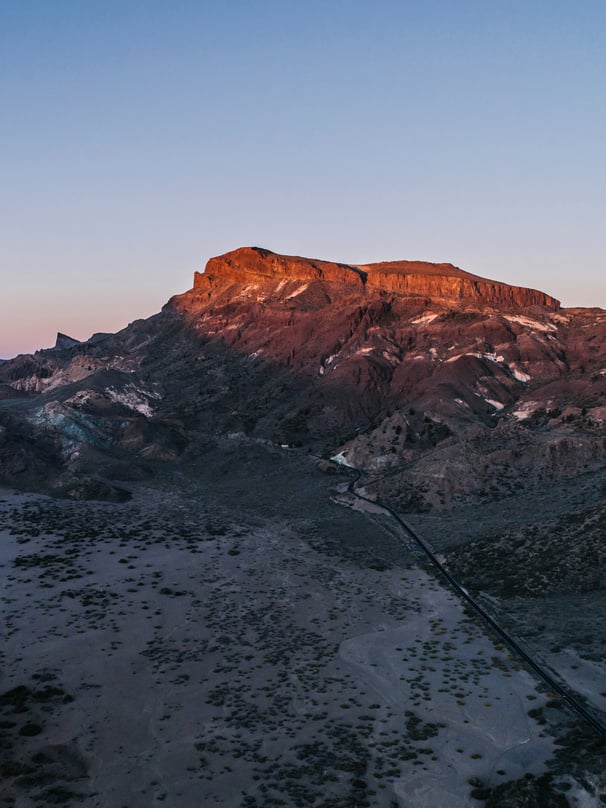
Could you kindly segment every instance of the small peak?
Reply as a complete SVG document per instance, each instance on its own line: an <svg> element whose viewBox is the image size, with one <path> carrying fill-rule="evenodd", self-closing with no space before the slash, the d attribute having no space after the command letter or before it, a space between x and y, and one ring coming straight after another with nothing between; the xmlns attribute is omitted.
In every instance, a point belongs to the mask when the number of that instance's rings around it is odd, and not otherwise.
<svg viewBox="0 0 606 808"><path fill-rule="evenodd" d="M70 348L75 345L80 344L80 340L78 340L58 331L54 348L56 350L65 350Z"/></svg>

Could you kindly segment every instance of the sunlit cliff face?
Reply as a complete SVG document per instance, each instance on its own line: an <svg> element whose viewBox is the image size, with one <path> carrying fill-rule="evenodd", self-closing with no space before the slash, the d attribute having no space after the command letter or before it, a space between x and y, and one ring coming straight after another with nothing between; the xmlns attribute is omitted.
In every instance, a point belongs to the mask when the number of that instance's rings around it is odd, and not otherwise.
<svg viewBox="0 0 606 808"><path fill-rule="evenodd" d="M258 248L242 248L209 260L204 273L195 273L193 291L206 292L231 284L247 285L266 296L278 295L283 299L294 298L292 282L310 283L317 282L342 285L350 292L385 293L406 296L423 296L465 305L478 305L520 308L539 306L555 310L560 308L560 302L542 292L488 280L466 272L450 264L415 261L399 261L360 265L350 265L292 256L283 256Z"/></svg>

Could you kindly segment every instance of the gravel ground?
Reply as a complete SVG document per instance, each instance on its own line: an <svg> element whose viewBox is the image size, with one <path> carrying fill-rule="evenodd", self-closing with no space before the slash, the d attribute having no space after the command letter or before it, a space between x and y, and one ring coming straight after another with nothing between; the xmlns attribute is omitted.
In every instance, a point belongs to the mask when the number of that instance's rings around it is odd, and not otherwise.
<svg viewBox="0 0 606 808"><path fill-rule="evenodd" d="M3 805L24 807L54 804L139 808L151 806L390 806L480 805L506 783L543 775L566 788L567 771L554 769L557 736L575 731L576 723L484 629L426 568L423 560L377 514L350 510L333 501L342 478L319 474L310 458L257 445L228 442L211 450L185 477L166 477L161 486L132 486L133 500L123 504L68 502L4 491L0 493L0 554L4 635L0 681ZM573 792L586 800L590 792L575 779Z"/></svg>

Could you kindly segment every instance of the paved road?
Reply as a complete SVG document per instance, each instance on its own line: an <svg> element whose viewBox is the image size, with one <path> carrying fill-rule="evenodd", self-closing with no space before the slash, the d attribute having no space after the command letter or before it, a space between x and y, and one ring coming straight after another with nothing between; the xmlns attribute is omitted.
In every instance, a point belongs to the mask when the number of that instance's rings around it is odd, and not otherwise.
<svg viewBox="0 0 606 808"><path fill-rule="evenodd" d="M348 484L348 491L358 498L381 508L393 518L403 529L417 546L429 559L451 586L490 627L525 663L540 678L585 721L597 732L602 736L606 737L606 725L586 708L577 698L554 679L551 673L543 667L524 650L516 640L503 629L449 572L425 543L415 532L391 507L377 500L373 500L358 493L355 488L356 484L362 476L362 471L352 468L356 475L354 479Z"/></svg>

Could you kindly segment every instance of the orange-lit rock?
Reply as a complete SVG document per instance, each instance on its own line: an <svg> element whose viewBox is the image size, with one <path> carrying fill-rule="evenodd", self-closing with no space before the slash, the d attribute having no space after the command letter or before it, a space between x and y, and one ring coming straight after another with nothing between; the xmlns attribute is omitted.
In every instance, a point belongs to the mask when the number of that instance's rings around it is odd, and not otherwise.
<svg viewBox="0 0 606 808"><path fill-rule="evenodd" d="M349 287L350 292L363 294L388 293L408 297L424 297L436 300L445 300L464 305L477 305L516 309L539 306L554 310L560 309L559 301L539 291L489 280L466 272L452 265L417 261L399 261L362 265L350 265L300 257L279 255L261 248L244 247L209 260L204 273L195 272L193 293L211 293L232 284L253 286L256 292L266 297L275 296L285 292L285 284L319 282L325 284ZM286 296L293 294L290 286L286 291Z"/></svg>

